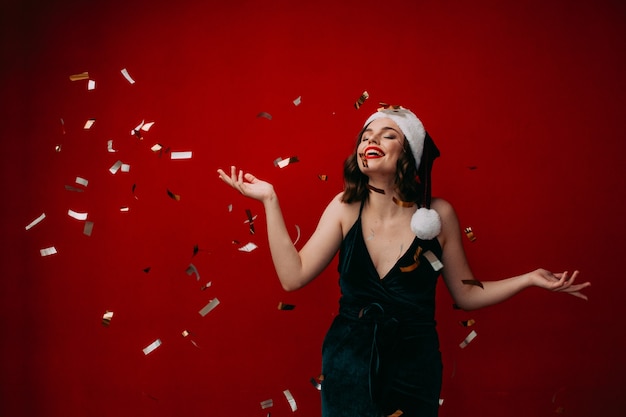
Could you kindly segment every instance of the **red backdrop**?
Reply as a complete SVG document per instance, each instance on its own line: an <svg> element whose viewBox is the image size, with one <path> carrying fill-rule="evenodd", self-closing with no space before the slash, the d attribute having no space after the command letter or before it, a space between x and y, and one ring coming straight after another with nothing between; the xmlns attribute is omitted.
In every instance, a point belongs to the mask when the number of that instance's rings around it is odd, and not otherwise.
<svg viewBox="0 0 626 417"><path fill-rule="evenodd" d="M501 1L317 1L313 2L269 1L4 1L1 9L2 183L2 278L0 282L1 416L267 416L319 416L319 393L309 380L319 374L321 341L336 311L338 296L336 261L313 284L293 294L281 291L268 252L262 206L238 195L219 181L215 169L236 164L275 184L294 240L301 230L300 246L312 232L325 205L342 187L342 164L363 121L382 101L411 108L421 117L443 154L434 169L434 193L454 203L463 227L472 227L478 240L464 243L476 276L487 281L539 268L582 270L582 278L593 281L588 302L531 288L504 304L469 313L454 310L445 286L439 285L437 314L445 364L441 416L622 416L626 410L623 319L618 306L626 289L619 261L625 248L624 131L626 8L623 2L605 0ZM90 237L84 233L85 221L69 217L68 210L85 213L94 226ZM87 80L70 81L70 76L86 71L96 87L89 91ZM139 137L130 133L143 120L155 124ZM272 161L293 156L300 161L280 169ZM256 235L249 234L246 209L256 216ZM463 350L458 345L472 329L479 335ZM119 159L131 169L113 174L108 169ZM204 317L197 312L215 298L220 303ZM358 111L353 105L365 89L371 96ZM192 151L192 159L172 160L171 152ZM142 350L159 338L162 345L147 355ZM291 411L284 390L293 394L298 410ZM250 241L259 247L248 253L237 250ZM43 213L45 219L27 231L24 227ZM294 310L277 310L278 302L296 305ZM106 311L114 312L108 327L101 323ZM51 247L58 253L43 257L39 250ZM127 69L135 84L125 80L120 70ZM477 321L470 329L458 323L470 319ZM274 407L263 409L260 402L271 399ZM76 183L76 176L88 180L87 186ZM192 263L198 275L185 273ZM266 111L273 119L256 116Z"/></svg>

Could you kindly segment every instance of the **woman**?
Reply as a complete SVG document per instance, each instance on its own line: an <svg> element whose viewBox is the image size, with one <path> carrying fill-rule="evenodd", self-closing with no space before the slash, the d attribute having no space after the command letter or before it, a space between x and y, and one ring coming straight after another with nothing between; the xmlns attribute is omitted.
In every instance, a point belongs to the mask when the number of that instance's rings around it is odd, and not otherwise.
<svg viewBox="0 0 626 417"><path fill-rule="evenodd" d="M491 282L480 282L474 279L464 253L459 224L452 206L444 200L430 197L430 176L433 160L440 154L420 121L411 111L398 107L380 109L368 118L358 138L354 154L346 160L344 168L345 189L328 204L314 233L300 251L296 250L287 231L276 194L271 184L231 167L230 175L218 169L220 179L246 196L261 201L265 209L270 250L276 271L284 290L291 291L301 288L315 278L331 261L338 250L341 294L339 313L325 337L322 352L322 413L324 417L377 417L390 415L399 410L406 417L437 416L442 368L434 317L435 285L440 272L458 308L470 310L498 303L531 286L568 293L586 300L580 291L591 284L573 284L579 271L558 273L540 269L518 276Z"/></svg>

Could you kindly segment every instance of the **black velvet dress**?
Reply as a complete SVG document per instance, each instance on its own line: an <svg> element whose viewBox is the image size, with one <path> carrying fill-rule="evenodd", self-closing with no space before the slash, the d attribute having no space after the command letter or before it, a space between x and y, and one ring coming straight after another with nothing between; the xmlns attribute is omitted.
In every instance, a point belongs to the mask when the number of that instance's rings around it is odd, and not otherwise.
<svg viewBox="0 0 626 417"><path fill-rule="evenodd" d="M441 384L442 364L434 317L436 284L439 274L424 255L429 251L441 260L442 249L437 239L426 241L415 238L411 245L385 277L379 277L365 244L360 215L342 242L339 258L339 282L341 290L339 313L333 322L324 340L322 351L322 417L377 417L390 415L401 409L403 417L437 417Z"/></svg>

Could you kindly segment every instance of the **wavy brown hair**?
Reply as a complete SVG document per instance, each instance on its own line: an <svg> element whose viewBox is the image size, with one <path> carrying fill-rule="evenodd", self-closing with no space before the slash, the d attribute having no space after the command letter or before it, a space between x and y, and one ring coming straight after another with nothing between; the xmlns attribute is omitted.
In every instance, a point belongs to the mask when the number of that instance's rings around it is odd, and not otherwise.
<svg viewBox="0 0 626 417"><path fill-rule="evenodd" d="M403 143L404 151L399 158L397 164L395 182L396 191L399 198L403 201L417 202L418 206L422 204L423 188L418 179L418 173L414 156L405 136ZM363 134L367 126L365 126L358 135L356 141L355 150L352 155L347 158L344 163L344 192L342 198L342 202L349 203L360 201L365 201L369 198L368 177L359 169L357 150Z"/></svg>

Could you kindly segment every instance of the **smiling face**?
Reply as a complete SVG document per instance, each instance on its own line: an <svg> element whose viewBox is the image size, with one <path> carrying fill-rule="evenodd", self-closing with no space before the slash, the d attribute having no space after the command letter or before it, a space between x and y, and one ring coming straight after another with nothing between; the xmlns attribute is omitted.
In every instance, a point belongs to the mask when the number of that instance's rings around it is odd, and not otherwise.
<svg viewBox="0 0 626 417"><path fill-rule="evenodd" d="M380 118L371 122L363 132L357 150L359 167L363 173L368 174L372 171L389 172L395 172L398 159L404 150L404 135L396 123L392 120L388 118Z"/></svg>

